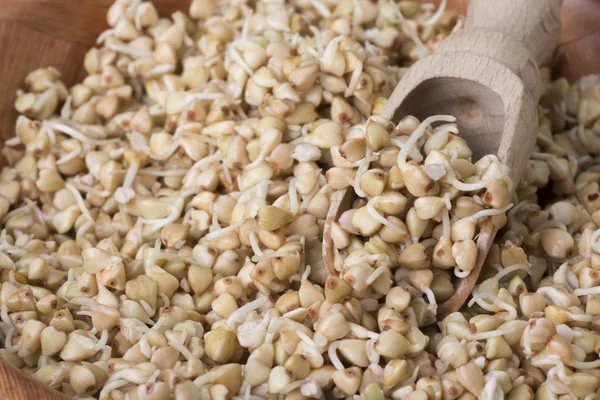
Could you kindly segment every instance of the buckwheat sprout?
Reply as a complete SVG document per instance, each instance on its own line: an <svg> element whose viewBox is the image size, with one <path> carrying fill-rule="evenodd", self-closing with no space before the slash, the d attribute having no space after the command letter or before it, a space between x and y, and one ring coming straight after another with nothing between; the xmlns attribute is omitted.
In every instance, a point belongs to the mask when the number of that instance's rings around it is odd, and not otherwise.
<svg viewBox="0 0 600 400"><path fill-rule="evenodd" d="M353 72L351 76L350 83L349 81L348 86L344 93L345 97L347 97L351 96L355 89L358 83L361 74L363 69L363 63L359 61L358 64Z"/></svg>
<svg viewBox="0 0 600 400"><path fill-rule="evenodd" d="M484 386L484 387L479 396L480 400L500 400L504 399L504 393L498 382L498 380L495 376L488 379L486 375L487 381Z"/></svg>
<svg viewBox="0 0 600 400"><path fill-rule="evenodd" d="M153 349L152 348L149 344L147 340L147 336L145 333L140 339L138 343L139 343L140 351L146 358L150 359L153 353Z"/></svg>
<svg viewBox="0 0 600 400"><path fill-rule="evenodd" d="M0 320L8 326L8 327L13 328L14 328L14 326L11 319L9 317L8 313L8 309L6 305L2 305L0 308Z"/></svg>
<svg viewBox="0 0 600 400"><path fill-rule="evenodd" d="M531 269L531 267L526 264L514 264L512 265L504 268L499 271L494 277L497 281L499 281L506 276L516 271L525 271L528 275L532 275L533 273Z"/></svg>
<svg viewBox="0 0 600 400"><path fill-rule="evenodd" d="M344 261L344 266L349 267L360 265L364 263L368 263L370 265L375 262L380 261L389 261L390 259L388 255L382 254L368 254L364 255L359 252L350 253Z"/></svg>
<svg viewBox="0 0 600 400"><path fill-rule="evenodd" d="M140 169L137 173L141 175L161 177L182 176L186 175L189 171L189 169L170 169L160 170L147 168L145 169Z"/></svg>
<svg viewBox="0 0 600 400"><path fill-rule="evenodd" d="M368 366L368 367L374 375L381 379L384 377L385 373L384 374L384 370L380 365L373 363Z"/></svg>
<svg viewBox="0 0 600 400"><path fill-rule="evenodd" d="M65 186L73 195L76 201L76 202L82 213L88 220L89 221L93 223L95 222L89 211L86 206L82 197L78 190L71 184L67 183Z"/></svg>
<svg viewBox="0 0 600 400"><path fill-rule="evenodd" d="M255 185L255 198L266 199L267 199L269 186L274 183L270 180L263 180Z"/></svg>
<svg viewBox="0 0 600 400"><path fill-rule="evenodd" d="M19 282L15 279L15 272L11 270L9 272L9 282L15 286L15 287L20 288L23 286L25 285Z"/></svg>
<svg viewBox="0 0 600 400"><path fill-rule="evenodd" d="M571 377L566 374L565 365L560 359L558 355L549 355L546 354L542 355L537 355L531 359L531 365L538 367L542 367L550 365L555 367L551 368L548 374L548 378L552 378L551 381L556 384L561 384L565 386L567 391L570 391L566 385L569 381L570 383ZM564 383L557 380L556 376L557 374ZM551 377L550 371L554 371Z"/></svg>
<svg viewBox="0 0 600 400"><path fill-rule="evenodd" d="M319 13L322 17L328 18L332 16L331 12L330 11L324 3L323 3L319 0L311 0L311 3Z"/></svg>
<svg viewBox="0 0 600 400"><path fill-rule="evenodd" d="M324 61L328 61L336 56L336 52L339 48L340 43L343 39L345 35L338 35L329 41L329 42L325 48L322 52L321 65L323 65ZM320 35L320 33L315 33L313 30L315 37ZM314 27L311 27L311 31L312 29ZM329 9L326 10L329 12Z"/></svg>
<svg viewBox="0 0 600 400"><path fill-rule="evenodd" d="M599 368L600 366L600 359L597 359L597 360L585 362L584 361L572 360L568 363L568 365L574 368L579 369L592 369Z"/></svg>
<svg viewBox="0 0 600 400"><path fill-rule="evenodd" d="M374 205L378 198L379 197L373 197L368 201L366 206L368 211L369 215L382 224L394 231L398 233L404 233L404 231L389 221L376 210Z"/></svg>
<svg viewBox="0 0 600 400"><path fill-rule="evenodd" d="M47 133L49 139L52 146L54 146L56 142L56 135L55 131L48 121L43 121L41 131L43 131Z"/></svg>
<svg viewBox="0 0 600 400"><path fill-rule="evenodd" d="M255 232L251 232L249 235L250 242L252 250L257 256L261 256L265 253L260 249L260 245L258 239L258 238Z"/></svg>
<svg viewBox="0 0 600 400"><path fill-rule="evenodd" d="M152 159L160 161L162 161L166 160L171 157L180 146L182 142L178 139L176 139L170 144L165 151L159 154L152 154L152 152L152 150L148 153L152 155Z"/></svg>
<svg viewBox="0 0 600 400"><path fill-rule="evenodd" d="M297 253L292 254L284 252L274 252L270 253L263 253L262 255L258 256L256 255L251 258L252 261L257 263L258 262L269 259L273 258L282 257L298 256L299 258L299 254Z"/></svg>
<svg viewBox="0 0 600 400"><path fill-rule="evenodd" d="M169 340L168 345L174 348L189 361L191 359L194 357L190 350L187 348L181 343L174 341L170 341Z"/></svg>
<svg viewBox="0 0 600 400"><path fill-rule="evenodd" d="M290 205L290 211L293 215L297 214L300 206L299 203L298 199L298 195L296 187L296 182L299 180L296 178L292 178L289 183L288 192L289 201Z"/></svg>
<svg viewBox="0 0 600 400"><path fill-rule="evenodd" d="M441 378L446 372L450 364L451 360L440 361L440 359L436 360L436 370L435 375L439 378ZM391 369L389 372L392 373ZM386 369L388 368L386 365Z"/></svg>
<svg viewBox="0 0 600 400"><path fill-rule="evenodd" d="M538 233L543 231L547 229L554 228L560 229L565 231L569 231L568 230L567 226L563 223L557 220L552 219L542 223L532 231L532 234Z"/></svg>
<svg viewBox="0 0 600 400"><path fill-rule="evenodd" d="M231 184L233 182L231 172L226 162L222 162L221 165L224 175L226 181Z"/></svg>
<svg viewBox="0 0 600 400"><path fill-rule="evenodd" d="M112 192L107 190L101 191L99 190L84 184L78 181L73 181L73 185L77 190L88 193L92 195L105 198L111 196Z"/></svg>
<svg viewBox="0 0 600 400"><path fill-rule="evenodd" d="M16 331L14 327L11 327L8 331L8 332L4 341L4 347L8 353L18 353L21 348L22 347L18 344L13 345L12 343L12 339Z"/></svg>
<svg viewBox="0 0 600 400"><path fill-rule="evenodd" d="M427 298L429 303L428 308L435 314L437 313L438 305L434 294L430 287L426 286L422 289Z"/></svg>
<svg viewBox="0 0 600 400"><path fill-rule="evenodd" d="M109 393L117 389L130 383L128 380L123 379L119 379L106 384L105 384L100 393L98 398L100 399L104 399L108 398Z"/></svg>
<svg viewBox="0 0 600 400"><path fill-rule="evenodd" d="M324 52L325 46L321 37L321 32L316 26L312 25L308 28L313 34L313 39L315 43L316 48L316 52L312 54L319 59ZM324 4L320 4L324 9L325 12L329 12L328 8ZM315 6L319 12L322 12L318 8L318 6ZM312 2L314 0L311 0L311 4ZM319 0L314 1L319 2Z"/></svg>
<svg viewBox="0 0 600 400"><path fill-rule="evenodd" d="M302 201L299 208L301 213L303 213L308 207L310 203L310 202L321 190L319 187L319 183L317 184L316 184L308 195L303 195L302 197ZM315 173L319 173L320 174L321 170L322 169L317 169L319 170L315 170ZM323 177L322 175L318 176Z"/></svg>
<svg viewBox="0 0 600 400"><path fill-rule="evenodd" d="M405 18L395 2L392 0L388 2L392 7L400 23L409 35L412 40L416 46L418 59L422 59L431 53L425 46L414 29L408 22Z"/></svg>
<svg viewBox="0 0 600 400"><path fill-rule="evenodd" d="M97 145L101 146L113 143L118 143L121 139L118 138L114 139L102 139L102 140L90 138L73 128L63 123L56 122L47 122L49 128L61 132L78 140L84 143L87 143L93 145Z"/></svg>
<svg viewBox="0 0 600 400"><path fill-rule="evenodd" d="M600 286L594 286L596 287L586 288L578 288L574 290L573 289L573 294L577 296L583 296L596 295L600 294ZM541 288L537 290L539 291Z"/></svg>
<svg viewBox="0 0 600 400"><path fill-rule="evenodd" d="M99 340L94 347L94 351L98 351L104 348L104 347L107 343L108 339L108 331L109 330L106 329L102 330L101 336Z"/></svg>
<svg viewBox="0 0 600 400"><path fill-rule="evenodd" d="M9 212L4 216L0 222L5 226L6 222L14 216L22 212L29 212L34 205L36 203L32 202L23 206L15 209Z"/></svg>
<svg viewBox="0 0 600 400"><path fill-rule="evenodd" d="M61 165L66 163L74 159L78 156L83 152L83 147L79 147L74 150L64 155L59 159L56 162L57 165Z"/></svg>
<svg viewBox="0 0 600 400"><path fill-rule="evenodd" d="M31 206L31 208L38 222L43 225L46 226L46 221L45 223L44 217L36 202L33 201L29 199L24 199L25 203Z"/></svg>
<svg viewBox="0 0 600 400"><path fill-rule="evenodd" d="M116 44L110 44L105 47L111 50L115 51L115 52L127 55L133 57L134 59L147 58L153 58L153 53L148 51L144 51L139 49L136 49L126 45Z"/></svg>
<svg viewBox="0 0 600 400"><path fill-rule="evenodd" d="M345 369L344 365L342 363L337 355L337 351L341 344L341 340L336 340L338 341L331 342L329 345L328 350L328 354L329 358L332 363L333 366L339 371L341 371Z"/></svg>
<svg viewBox="0 0 600 400"><path fill-rule="evenodd" d="M379 336L379 334L375 332L371 331L367 329L362 326L355 323L349 322L350 330L352 334L356 337L360 339L374 339L376 340Z"/></svg>
<svg viewBox="0 0 600 400"><path fill-rule="evenodd" d="M310 346L319 351L319 353L322 352L321 347L312 339L305 333L301 331L297 331L296 333L300 339Z"/></svg>
<svg viewBox="0 0 600 400"><path fill-rule="evenodd" d="M418 162L422 162L424 158L423 159L423 155L419 152L419 150L414 147L413 147L409 149L409 153L408 155L414 160ZM398 138L392 138L391 140L390 138L390 143L400 149L404 148L406 146L406 142L404 142ZM406 140L410 139L408 138L410 137L403 136L401 137L405 139ZM422 167L425 168L429 166L425 165Z"/></svg>
<svg viewBox="0 0 600 400"><path fill-rule="evenodd" d="M456 120L455 116L445 115L436 115L427 118L419 124L419 126L415 129L406 142L398 154L397 163L401 170L407 167L407 157L409 153L413 148L417 142L424 134L426 130L432 123L441 121L450 122L455 122Z"/></svg>
<svg viewBox="0 0 600 400"><path fill-rule="evenodd" d="M260 297L255 300L242 306L233 312L227 319L227 325L230 329L234 329L236 324L242 321L249 314L253 311L258 309L268 304L269 300L267 297Z"/></svg>
<svg viewBox="0 0 600 400"><path fill-rule="evenodd" d="M460 219L459 221L469 221L472 223L477 223L478 220L482 218L495 216L497 215L501 215L507 212L513 205L512 202L506 206L502 208L498 209L487 209L481 210L471 215Z"/></svg>
<svg viewBox="0 0 600 400"><path fill-rule="evenodd" d="M248 65L240 55L237 51L233 44L229 44L228 47L227 56L228 56L235 62L251 77L255 74L254 73L253 69L248 66Z"/></svg>
<svg viewBox="0 0 600 400"><path fill-rule="evenodd" d="M600 254L600 229L596 229L592 234L590 238L590 247L598 254Z"/></svg>
<svg viewBox="0 0 600 400"><path fill-rule="evenodd" d="M171 64L157 64L157 65L145 73L144 75L147 79L155 75L160 75L171 72L175 70L175 66Z"/></svg>
<svg viewBox="0 0 600 400"><path fill-rule="evenodd" d="M138 217L138 220L147 225L153 226L148 233L152 233L160 230L171 223L177 220L181 212L179 208L175 205L167 204L167 206L170 210L169 215L163 218L149 219L141 217Z"/></svg>
<svg viewBox="0 0 600 400"><path fill-rule="evenodd" d="M423 26L433 26L438 23L444 12L446 8L447 2L447 0L442 0L435 13L428 19L423 22L422 23Z"/></svg>
<svg viewBox="0 0 600 400"><path fill-rule="evenodd" d="M569 309L565 310L571 320L573 321L585 323L589 323L593 321L593 317L592 315L582 314L576 313L570 310L573 308L577 309L577 307L569 307Z"/></svg>
<svg viewBox="0 0 600 400"><path fill-rule="evenodd" d="M361 189L360 184L360 178L368 169L371 161L374 161L378 159L379 156L371 155L371 150L367 147L365 156L362 160L361 163L356 172L356 175L354 179L348 178L348 182L353 186L355 192L359 197L366 198L367 196L365 192Z"/></svg>
<svg viewBox="0 0 600 400"><path fill-rule="evenodd" d="M413 384L417 381L418 374L421 367L422 366L416 366L411 376L402 382L401 383L400 385L404 385Z"/></svg>
<svg viewBox="0 0 600 400"><path fill-rule="evenodd" d="M380 275L384 273L386 269L389 269L387 265L382 265L377 268L367 277L366 282L367 285L371 285Z"/></svg>
<svg viewBox="0 0 600 400"><path fill-rule="evenodd" d="M311 267L310 265L306 265L304 272L302 273L301 280L302 281L308 280L311 272Z"/></svg>
<svg viewBox="0 0 600 400"><path fill-rule="evenodd" d="M485 340L489 339L494 337L503 336L510 333L514 331L514 327L509 326L503 328L501 325L499 328L494 330L476 333L469 335L468 339L472 341Z"/></svg>
<svg viewBox="0 0 600 400"><path fill-rule="evenodd" d="M150 149L147 143L146 139L141 133L137 132L131 132L133 133L128 133L126 136L127 140L129 141L133 148L137 148L140 151L146 154L150 154Z"/></svg>
<svg viewBox="0 0 600 400"><path fill-rule="evenodd" d="M55 88L51 87L50 87L41 94L35 102L33 106L33 109L41 109L47 102L56 92Z"/></svg>
<svg viewBox="0 0 600 400"><path fill-rule="evenodd" d="M139 168L139 162L137 159L133 159L135 160L132 160L128 169L125 175L124 180L122 187L125 188L131 188L132 185Z"/></svg>
<svg viewBox="0 0 600 400"><path fill-rule="evenodd" d="M299 307L284 314L280 317L282 318L295 319L293 318L299 317L305 313L307 312L307 308L303 307Z"/></svg>
<svg viewBox="0 0 600 400"><path fill-rule="evenodd" d="M515 308L511 305L503 301L496 296L486 293L476 293L476 292L472 294L472 298L467 305L470 307L475 303L476 303L482 308L490 312L496 312L493 305L503 308L509 315L499 316L507 321L517 319L517 312ZM492 302L492 305L480 300L488 300Z"/></svg>
<svg viewBox="0 0 600 400"><path fill-rule="evenodd" d="M550 286L545 286L537 289L536 292L548 297L553 304L561 304L568 301L571 295L565 290L563 291L556 287ZM577 295L576 292L572 294Z"/></svg>
<svg viewBox="0 0 600 400"><path fill-rule="evenodd" d="M303 385L309 380L305 379L302 379L300 380L294 381L286 385L278 391L280 392L278 393L285 394L286 394L294 390L299 388Z"/></svg>

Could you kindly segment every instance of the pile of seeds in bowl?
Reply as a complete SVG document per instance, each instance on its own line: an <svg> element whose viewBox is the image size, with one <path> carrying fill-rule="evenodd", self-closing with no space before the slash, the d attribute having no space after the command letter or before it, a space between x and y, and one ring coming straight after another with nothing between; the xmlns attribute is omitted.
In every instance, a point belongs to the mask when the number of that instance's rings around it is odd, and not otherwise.
<svg viewBox="0 0 600 400"><path fill-rule="evenodd" d="M320 0L237 2L192 1L188 12L161 19L150 1L117 0L108 13L109 26L83 60L88 77L68 89L55 69L45 68L30 73L14 104L21 115L2 152L8 164L0 174L0 357L47 385L76 398L123 399L265 399L352 398L357 400L494 399L575 399L593 395L600 382L599 340L600 283L600 170L594 166L600 147L600 79L589 76L574 85L545 78L538 145L513 199L508 169L492 154L475 161L452 116L433 116L422 121L408 115L396 125L378 116L406 66L432 52L462 21L451 11L412 1ZM437 322L436 305L453 294L452 280L468 276L475 264L477 233L486 220L501 229L469 307ZM331 227L336 259L333 274L323 267L321 249L323 226L334 191L352 189L357 200Z"/></svg>

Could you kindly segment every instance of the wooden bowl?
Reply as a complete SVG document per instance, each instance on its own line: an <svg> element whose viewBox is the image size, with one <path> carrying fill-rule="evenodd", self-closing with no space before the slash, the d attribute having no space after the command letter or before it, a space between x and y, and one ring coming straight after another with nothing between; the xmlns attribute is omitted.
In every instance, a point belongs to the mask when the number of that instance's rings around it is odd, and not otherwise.
<svg viewBox="0 0 600 400"><path fill-rule="evenodd" d="M3 54L0 60L0 113L0 148L4 139L14 136L14 127L17 114L13 106L16 91L21 87L27 73L39 67L53 66L60 70L66 84L70 86L84 77L83 58L86 52L94 44L98 34L107 28L106 12L113 0L0 0L0 48ZM568 0L563 3L562 16L563 27L555 72L556 76L563 76L572 81L585 74L600 73L600 55L597 51L600 47L600 3L596 0ZM29 399L59 400L67 397L38 383L0 359L0 399L22 400ZM152 0L161 15L168 15L175 10L186 10L191 0ZM464 12L469 0L448 0L448 7Z"/></svg>

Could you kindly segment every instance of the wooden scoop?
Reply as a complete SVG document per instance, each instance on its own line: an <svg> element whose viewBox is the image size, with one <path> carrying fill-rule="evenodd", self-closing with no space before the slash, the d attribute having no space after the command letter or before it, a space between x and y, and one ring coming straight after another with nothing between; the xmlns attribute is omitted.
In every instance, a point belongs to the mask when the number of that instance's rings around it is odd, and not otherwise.
<svg viewBox="0 0 600 400"><path fill-rule="evenodd" d="M536 141L538 126L537 105L540 89L539 73L537 65L547 61L555 48L560 32L560 0L515 0L507 1L471 0L465 23L465 29L450 36L435 53L414 64L404 75L388 101L382 116L397 123L405 115L412 115L422 120L430 115L449 114L456 117L460 135L466 140L473 151L474 161L487 154L497 154L500 160L511 168L510 176L515 186L521 177ZM477 242L478 252L476 267L467 278L457 279L454 295L438 307L438 317L442 318L460 308L474 287L496 232L491 220L482 224ZM324 230L323 254L325 266L334 274L334 251L330 233L331 223L350 207L354 194L351 188L334 193Z"/></svg>

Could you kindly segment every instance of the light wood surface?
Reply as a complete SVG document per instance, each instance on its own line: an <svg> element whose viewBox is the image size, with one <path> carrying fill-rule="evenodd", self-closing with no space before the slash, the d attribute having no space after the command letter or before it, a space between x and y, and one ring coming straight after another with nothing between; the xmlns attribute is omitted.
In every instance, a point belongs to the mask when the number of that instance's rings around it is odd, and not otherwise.
<svg viewBox="0 0 600 400"><path fill-rule="evenodd" d="M465 30L478 29L500 32L514 39L527 48L536 62L542 64L550 60L553 52L558 42L560 33L560 0L517 0L505 1L471 0L469 6L465 24ZM497 42L489 42L490 47L498 47ZM504 59L508 59L512 55L508 53Z"/></svg>
<svg viewBox="0 0 600 400"><path fill-rule="evenodd" d="M27 73L39 67L54 66L62 72L63 80L69 85L83 78L82 60L88 48L93 45L98 34L107 28L105 14L112 0L0 0L0 48L2 52L0 59L0 108L2 117L0 121L0 144L3 139L14 136L14 126L16 115L13 106L15 91L20 88ZM600 2L596 0L565 0L562 10L563 30L561 36L562 55L556 70L571 81L584 74L600 72L600 57L597 50L600 44ZM59 399L65 397L41 385L0 359L0 399L20 400L31 399ZM191 0L152 0L163 15L178 9L186 10ZM469 0L448 0L448 6L464 13ZM340 209L343 196L343 192L337 196L329 215ZM330 254L324 251L325 258Z"/></svg>

